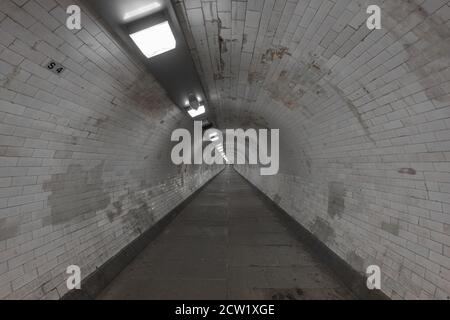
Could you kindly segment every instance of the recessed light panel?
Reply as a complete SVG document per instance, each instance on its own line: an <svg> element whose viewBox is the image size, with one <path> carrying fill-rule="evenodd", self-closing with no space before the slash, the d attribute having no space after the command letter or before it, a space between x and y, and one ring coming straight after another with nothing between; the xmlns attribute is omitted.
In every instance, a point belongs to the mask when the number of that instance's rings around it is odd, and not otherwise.
<svg viewBox="0 0 450 320"><path fill-rule="evenodd" d="M132 39L141 51L148 59L153 57L169 51L175 49L176 45L176 41L173 34L168 21L158 24L130 35Z"/></svg>
<svg viewBox="0 0 450 320"><path fill-rule="evenodd" d="M188 112L191 117L194 118L200 115L205 113L206 111L205 106L203 105L201 105L197 110L193 109L189 109Z"/></svg>

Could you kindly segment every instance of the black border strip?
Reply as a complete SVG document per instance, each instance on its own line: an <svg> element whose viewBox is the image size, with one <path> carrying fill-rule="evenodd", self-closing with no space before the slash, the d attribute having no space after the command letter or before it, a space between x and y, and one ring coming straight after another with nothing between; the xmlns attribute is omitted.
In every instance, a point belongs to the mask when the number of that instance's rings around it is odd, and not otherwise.
<svg viewBox="0 0 450 320"><path fill-rule="evenodd" d="M94 300L111 282L123 269L133 261L140 252L148 246L150 242L154 240L192 200L203 189L219 175L225 169L222 169L187 198L178 205L155 224L125 247L82 281L81 285L81 289L67 292L60 300Z"/></svg>
<svg viewBox="0 0 450 320"><path fill-rule="evenodd" d="M264 202L275 210L285 224L297 237L301 242L306 244L319 259L326 263L347 287L354 293L357 298L364 300L391 300L387 295L380 290L369 290L366 285L366 277L362 274L354 269L344 260L335 253L314 235L293 218L290 214L283 209L252 183L243 175L237 170L233 168L236 172L248 182L257 192L260 197Z"/></svg>

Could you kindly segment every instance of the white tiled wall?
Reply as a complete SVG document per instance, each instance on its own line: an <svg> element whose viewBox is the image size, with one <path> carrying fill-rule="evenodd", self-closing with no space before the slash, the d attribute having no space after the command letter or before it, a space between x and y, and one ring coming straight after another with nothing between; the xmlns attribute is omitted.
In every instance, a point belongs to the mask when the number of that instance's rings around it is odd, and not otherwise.
<svg viewBox="0 0 450 320"><path fill-rule="evenodd" d="M57 299L66 293L66 267L73 264L80 266L83 279L157 221L214 175L218 169L213 167L174 167L170 159L170 134L174 128L192 126L191 122L166 96L164 92L139 62L131 60L99 24L84 11L82 17L82 30L69 31L66 27L66 9L69 4L78 4L76 0L0 0L0 299ZM51 58L67 67L60 76L47 71L46 66Z"/></svg>

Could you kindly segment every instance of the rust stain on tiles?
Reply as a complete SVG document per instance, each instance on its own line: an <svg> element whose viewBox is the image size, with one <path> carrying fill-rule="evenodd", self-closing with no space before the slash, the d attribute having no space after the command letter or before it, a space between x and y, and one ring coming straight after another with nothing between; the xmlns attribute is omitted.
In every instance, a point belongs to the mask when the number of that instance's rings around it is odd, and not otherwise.
<svg viewBox="0 0 450 320"><path fill-rule="evenodd" d="M289 48L285 47L280 47L276 48L269 48L261 57L260 63L264 64L269 63L275 61L273 60L281 59L286 55L291 56L291 53L289 52Z"/></svg>
<svg viewBox="0 0 450 320"><path fill-rule="evenodd" d="M266 90L271 98L276 101L280 102L284 105L290 109L295 109L300 107L301 105L299 100L303 97L305 91L297 87L296 83L291 81L288 76L288 72L286 70L282 70L277 80L266 86Z"/></svg>

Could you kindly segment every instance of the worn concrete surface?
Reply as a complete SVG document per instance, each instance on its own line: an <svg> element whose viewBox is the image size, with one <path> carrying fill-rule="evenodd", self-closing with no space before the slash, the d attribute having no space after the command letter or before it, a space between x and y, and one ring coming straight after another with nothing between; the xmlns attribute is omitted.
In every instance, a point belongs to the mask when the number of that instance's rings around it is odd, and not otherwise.
<svg viewBox="0 0 450 320"><path fill-rule="evenodd" d="M299 299L353 299L353 295L343 286L330 269L315 257L283 224L275 212L263 201L254 188L231 168L227 168L199 193L159 237L144 250L102 293L99 299Z"/></svg>

